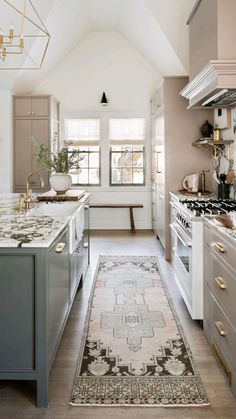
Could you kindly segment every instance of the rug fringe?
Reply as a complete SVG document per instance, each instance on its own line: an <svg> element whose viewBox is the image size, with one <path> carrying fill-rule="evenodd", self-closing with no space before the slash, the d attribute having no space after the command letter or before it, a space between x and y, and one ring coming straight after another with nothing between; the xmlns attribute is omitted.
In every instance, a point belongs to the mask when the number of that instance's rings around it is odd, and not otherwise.
<svg viewBox="0 0 236 419"><path fill-rule="evenodd" d="M109 407L113 408L120 407L134 407L145 408L168 407L168 408L175 407L181 408L182 407L186 408L187 407L198 407L202 408L205 407L210 406L210 403L198 404L170 404L143 404L116 404L112 404L114 405L108 404L77 404L69 401L69 405L73 407Z"/></svg>

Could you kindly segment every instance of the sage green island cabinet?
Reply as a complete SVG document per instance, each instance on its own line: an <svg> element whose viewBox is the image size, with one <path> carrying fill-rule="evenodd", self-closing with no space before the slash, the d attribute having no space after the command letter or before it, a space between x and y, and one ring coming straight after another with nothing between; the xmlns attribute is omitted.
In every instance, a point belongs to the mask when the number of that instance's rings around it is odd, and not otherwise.
<svg viewBox="0 0 236 419"><path fill-rule="evenodd" d="M0 380L27 380L36 382L37 390L37 407L46 407L48 403L48 389L49 375L59 343L78 288L83 282L88 268L89 258L89 194L85 194L77 203L63 202L50 204L33 202L31 210L27 213L20 214L18 208L18 194L3 194L0 198L1 215L0 220Z"/></svg>
<svg viewBox="0 0 236 419"><path fill-rule="evenodd" d="M35 380L37 385L37 406L47 407L48 401L48 383L50 369L70 310L71 302L69 297L70 291L69 259L68 252L68 227L66 227L50 248L0 248L0 297L1 301L0 316L0 379L15 380Z"/></svg>
<svg viewBox="0 0 236 419"><path fill-rule="evenodd" d="M236 251L236 233L231 230L216 226L213 221L206 221L204 228L204 332L215 356L235 397L236 397L236 360L235 356L236 344L236 306L235 302L236 292L236 261L235 257Z"/></svg>

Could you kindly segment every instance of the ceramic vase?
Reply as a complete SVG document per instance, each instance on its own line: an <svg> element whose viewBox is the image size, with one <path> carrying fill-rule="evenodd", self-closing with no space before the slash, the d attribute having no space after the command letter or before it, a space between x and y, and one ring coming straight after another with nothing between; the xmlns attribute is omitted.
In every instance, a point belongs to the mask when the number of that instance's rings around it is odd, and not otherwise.
<svg viewBox="0 0 236 419"><path fill-rule="evenodd" d="M72 184L72 180L70 175L65 173L55 173L50 176L50 184L52 189L58 194L62 194L66 192L70 188Z"/></svg>

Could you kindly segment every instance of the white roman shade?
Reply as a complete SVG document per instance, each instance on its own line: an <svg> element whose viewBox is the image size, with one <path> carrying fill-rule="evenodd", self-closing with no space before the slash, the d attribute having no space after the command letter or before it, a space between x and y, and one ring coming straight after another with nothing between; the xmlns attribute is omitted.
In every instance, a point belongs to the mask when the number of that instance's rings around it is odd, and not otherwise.
<svg viewBox="0 0 236 419"><path fill-rule="evenodd" d="M91 146L98 145L100 140L100 119L88 119L65 119L65 144L69 145L78 146L82 145Z"/></svg>
<svg viewBox="0 0 236 419"><path fill-rule="evenodd" d="M143 118L111 118L109 121L109 136L111 145L144 145L146 140L145 119Z"/></svg>

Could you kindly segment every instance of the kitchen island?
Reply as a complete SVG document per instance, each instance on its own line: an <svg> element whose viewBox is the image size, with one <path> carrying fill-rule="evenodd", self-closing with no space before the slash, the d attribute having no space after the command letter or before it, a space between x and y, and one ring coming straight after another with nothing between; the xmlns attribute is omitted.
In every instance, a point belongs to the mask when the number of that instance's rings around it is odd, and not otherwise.
<svg viewBox="0 0 236 419"><path fill-rule="evenodd" d="M32 203L32 209L28 212L20 214L18 208L17 195L0 195L0 346L0 380L26 380L35 381L37 386L37 406L47 407L48 401L48 382L50 370L79 284L85 277L89 259L88 194L76 203L66 203L46 204ZM36 215L42 213L46 215Z"/></svg>

